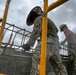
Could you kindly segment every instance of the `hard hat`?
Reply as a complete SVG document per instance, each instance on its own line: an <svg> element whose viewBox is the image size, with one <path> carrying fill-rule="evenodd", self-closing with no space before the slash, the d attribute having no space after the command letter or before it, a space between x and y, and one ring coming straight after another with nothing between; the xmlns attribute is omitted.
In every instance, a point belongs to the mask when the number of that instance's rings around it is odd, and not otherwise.
<svg viewBox="0 0 76 75"><path fill-rule="evenodd" d="M61 24L59 28L60 28L60 31L63 31L62 29L64 29L62 28L66 26L67 28L67 25L65 24Z"/></svg>
<svg viewBox="0 0 76 75"><path fill-rule="evenodd" d="M40 6L37 6L33 8L28 15L26 22L27 25L30 26L35 22L33 21L37 18L36 17L40 16L43 12Z"/></svg>

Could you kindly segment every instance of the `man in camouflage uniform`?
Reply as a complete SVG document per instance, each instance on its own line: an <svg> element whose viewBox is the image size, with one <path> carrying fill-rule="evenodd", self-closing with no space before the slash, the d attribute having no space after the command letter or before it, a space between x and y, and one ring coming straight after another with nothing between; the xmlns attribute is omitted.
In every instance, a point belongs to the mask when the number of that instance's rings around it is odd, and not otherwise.
<svg viewBox="0 0 76 75"><path fill-rule="evenodd" d="M74 33L70 30L68 28L66 24L62 24L61 26L60 24L60 30L64 32L65 36L66 37L64 41L61 42L62 45L64 45L64 44L67 40L68 47L68 51L69 59L70 63L74 65L74 71L71 67L72 71L71 73L73 74L70 75L76 75L76 34ZM72 67L73 67L73 66L72 65ZM73 72L74 73L72 73L72 72Z"/></svg>
<svg viewBox="0 0 76 75"><path fill-rule="evenodd" d="M29 50L31 45L32 47L37 39L38 38L40 37L39 41L38 39L38 44L37 45L34 54L33 52L32 61L32 68L30 74L31 75L39 75L40 65L40 57L41 53L40 55L41 50L40 52L41 48L41 38L42 24L42 16L43 12L39 6L36 6L36 7L32 9L27 18L27 25L29 25L29 26L33 24L34 24L33 30L31 35L29 39L26 44L23 45L23 47L25 50ZM54 23L49 18L48 20L48 24L47 39L47 56L46 61L47 63L50 59L50 63L52 64L53 68L55 71L56 75L67 75L67 72L62 62L59 52L59 45L58 38L57 34L58 30ZM47 75L48 70L46 73Z"/></svg>

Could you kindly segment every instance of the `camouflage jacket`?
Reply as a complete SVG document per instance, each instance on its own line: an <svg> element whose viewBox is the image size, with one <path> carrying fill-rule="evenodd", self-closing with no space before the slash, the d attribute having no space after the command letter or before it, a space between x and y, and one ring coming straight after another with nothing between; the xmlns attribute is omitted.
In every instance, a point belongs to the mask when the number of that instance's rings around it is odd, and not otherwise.
<svg viewBox="0 0 76 75"><path fill-rule="evenodd" d="M33 30L29 39L27 42L30 46L33 46L35 42L37 39L37 38L41 37L42 25L42 16L40 16L36 18L34 22L34 25ZM57 35L58 29L57 28L53 22L53 20L52 22L49 18L48 20L48 26L47 35L50 36L48 35L55 37L59 37Z"/></svg>
<svg viewBox="0 0 76 75"><path fill-rule="evenodd" d="M76 50L76 37L75 32L74 34L71 30L67 29L67 31L66 29L64 33L66 38L63 42L65 43L67 40L68 46L68 48L73 48L73 46Z"/></svg>

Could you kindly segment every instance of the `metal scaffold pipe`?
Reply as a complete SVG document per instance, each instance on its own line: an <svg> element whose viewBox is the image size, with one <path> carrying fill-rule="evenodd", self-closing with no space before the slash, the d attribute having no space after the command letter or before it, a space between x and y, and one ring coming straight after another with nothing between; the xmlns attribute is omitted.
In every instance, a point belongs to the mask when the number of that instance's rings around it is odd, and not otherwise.
<svg viewBox="0 0 76 75"><path fill-rule="evenodd" d="M43 6L44 11L43 9L44 12L42 24L42 37L41 48L41 52L40 65L40 75L46 75L46 54L47 42L46 43L47 37L47 21L48 23L47 18L47 13L60 5L66 2L67 1L69 0L58 0L50 5L48 7L48 0L44 0L44 8Z"/></svg>
<svg viewBox="0 0 76 75"><path fill-rule="evenodd" d="M59 6L64 3L70 0L56 0L58 1L54 2L48 6L47 11L48 12Z"/></svg>
<svg viewBox="0 0 76 75"><path fill-rule="evenodd" d="M46 75L46 49L47 47L46 42L47 36L46 38L47 32L47 14L46 11L47 13L48 1L49 0L44 0L44 8L43 6L44 11L42 12L46 13L46 14L46 15L43 15L42 28L42 36L41 49L41 53L40 66L40 75Z"/></svg>
<svg viewBox="0 0 76 75"><path fill-rule="evenodd" d="M2 23L0 31L0 49L1 47L3 36L4 30L7 17L9 6L11 0L7 0L4 13L2 21Z"/></svg>

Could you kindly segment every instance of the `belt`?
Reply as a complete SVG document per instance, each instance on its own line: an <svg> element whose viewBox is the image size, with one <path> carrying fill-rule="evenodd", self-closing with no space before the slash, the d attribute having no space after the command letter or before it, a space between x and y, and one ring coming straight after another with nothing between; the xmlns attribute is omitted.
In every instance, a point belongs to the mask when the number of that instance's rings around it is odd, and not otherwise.
<svg viewBox="0 0 76 75"><path fill-rule="evenodd" d="M55 37L53 38L59 38L57 36L53 36L49 35L46 37L51 38ZM42 41L41 40L41 38L37 39L38 42Z"/></svg>

